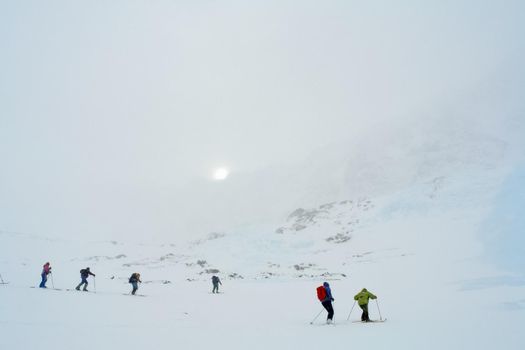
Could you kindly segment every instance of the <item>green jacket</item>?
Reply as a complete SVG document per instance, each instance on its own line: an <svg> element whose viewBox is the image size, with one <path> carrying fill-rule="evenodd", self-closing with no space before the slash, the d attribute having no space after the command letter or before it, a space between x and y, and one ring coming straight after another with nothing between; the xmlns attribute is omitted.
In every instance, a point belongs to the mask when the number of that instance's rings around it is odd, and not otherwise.
<svg viewBox="0 0 525 350"><path fill-rule="evenodd" d="M363 288L361 292L354 296L354 300L358 301L359 306L360 305L364 305L368 304L370 298L371 299L376 299L377 297L373 294L366 290L368 289L364 288Z"/></svg>

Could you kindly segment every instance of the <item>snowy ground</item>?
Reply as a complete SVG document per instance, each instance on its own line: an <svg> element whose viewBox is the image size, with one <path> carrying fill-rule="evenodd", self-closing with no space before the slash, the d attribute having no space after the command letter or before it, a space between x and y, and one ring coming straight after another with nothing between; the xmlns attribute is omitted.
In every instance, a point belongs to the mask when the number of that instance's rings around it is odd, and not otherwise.
<svg viewBox="0 0 525 350"><path fill-rule="evenodd" d="M340 349L357 346L368 346L373 349L398 348L416 349L420 348L443 349L478 348L485 349L498 348L503 341L506 349L520 349L523 345L523 314L499 308L497 300L502 291L454 292L454 287L438 289L440 293L434 293L435 287L416 283L399 288L373 290L379 295L381 310L389 321L379 324L366 324L345 322L351 306L351 297L356 291L355 284L350 281L332 283L335 297L336 326L323 325L321 320L313 326L307 324L321 307L312 299L315 283L302 281L251 281L229 283L224 286L224 294L209 294L209 284L187 283L159 288L142 287L141 292L148 294L147 298L120 295L119 291L94 293L45 291L20 287L4 288L0 291L3 301L1 327L4 331L1 340L2 348L15 349L67 349L73 347L80 349L117 349L153 347L160 349L169 349L182 346L194 349L203 349L212 346L237 349L294 348L312 349L324 346ZM373 318L378 318L377 307L370 305ZM358 319L358 311L354 310L351 320Z"/></svg>
<svg viewBox="0 0 525 350"><path fill-rule="evenodd" d="M483 247L477 235L495 189L472 178L467 181L449 179L422 183L387 197L366 199L367 209L352 210L346 203L331 206L312 220L299 220L293 215L284 222L212 235L186 244L136 245L118 242L84 242L48 239L24 234L1 232L0 274L11 283L0 287L0 349L137 349L141 348L170 349L179 347L202 349L213 347L235 349L316 349L320 348L417 349L523 349L525 345L523 330L525 319L525 283L516 276L500 270L482 258ZM78 270L89 265L97 275L97 293L31 289L38 283L40 266L49 259L54 267L54 283L57 288L73 288L78 282ZM382 315L388 322L369 324L354 323L359 317L358 308L354 309L350 322L345 321L353 303L353 297L363 286L377 294ZM316 299L315 288L326 279L330 281L335 299L335 326L324 325L324 312L314 325L308 324L322 308ZM130 288L125 279L134 271L141 271L144 282L138 292L146 297L124 295ZM218 269L223 282L221 295L211 294L210 276L213 269ZM298 231L278 228L294 227L298 223L310 222ZM372 319L379 319L377 305L370 305ZM342 243L326 239L342 232Z"/></svg>

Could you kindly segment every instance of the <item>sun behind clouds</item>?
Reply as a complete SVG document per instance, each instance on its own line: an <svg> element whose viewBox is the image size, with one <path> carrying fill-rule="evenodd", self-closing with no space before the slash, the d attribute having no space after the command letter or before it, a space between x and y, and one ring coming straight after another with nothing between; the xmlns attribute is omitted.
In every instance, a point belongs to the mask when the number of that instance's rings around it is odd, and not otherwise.
<svg viewBox="0 0 525 350"><path fill-rule="evenodd" d="M219 167L221 168L216 168L213 173L213 179L217 181L221 181L226 179L229 175L230 171L225 167Z"/></svg>

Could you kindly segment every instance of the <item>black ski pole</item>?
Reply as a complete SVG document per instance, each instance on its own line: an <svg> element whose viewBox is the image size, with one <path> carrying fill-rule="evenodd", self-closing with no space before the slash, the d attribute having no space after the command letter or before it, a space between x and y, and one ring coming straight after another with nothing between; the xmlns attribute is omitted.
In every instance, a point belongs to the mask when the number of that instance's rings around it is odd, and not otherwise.
<svg viewBox="0 0 525 350"><path fill-rule="evenodd" d="M347 321L349 320L352 312L355 306L356 302L355 300L348 316Z"/></svg>
<svg viewBox="0 0 525 350"><path fill-rule="evenodd" d="M53 275L54 274L50 273L51 277L52 288L55 289L54 284Z"/></svg>
<svg viewBox="0 0 525 350"><path fill-rule="evenodd" d="M324 309L320 311L316 316L310 323L311 324L313 324L315 320L319 317L324 310Z"/></svg>
<svg viewBox="0 0 525 350"><path fill-rule="evenodd" d="M381 322L382 320L382 318L380 310L378 303L378 301L376 298L376 303L380 317Z"/></svg>

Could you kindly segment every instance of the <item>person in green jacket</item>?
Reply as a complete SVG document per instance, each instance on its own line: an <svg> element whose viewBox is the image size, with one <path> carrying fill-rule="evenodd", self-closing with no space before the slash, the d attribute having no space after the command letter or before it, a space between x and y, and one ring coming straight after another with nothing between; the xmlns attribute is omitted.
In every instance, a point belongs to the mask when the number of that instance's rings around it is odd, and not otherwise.
<svg viewBox="0 0 525 350"><path fill-rule="evenodd" d="M369 292L366 288L363 288L361 292L360 292L354 296L354 300L356 300L363 311L361 318L362 323L363 322L370 322L368 310L368 305L369 299L377 299L377 297L373 294Z"/></svg>

